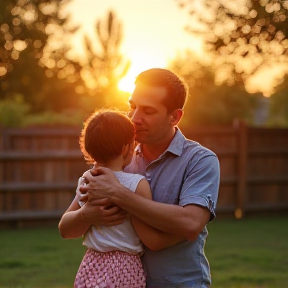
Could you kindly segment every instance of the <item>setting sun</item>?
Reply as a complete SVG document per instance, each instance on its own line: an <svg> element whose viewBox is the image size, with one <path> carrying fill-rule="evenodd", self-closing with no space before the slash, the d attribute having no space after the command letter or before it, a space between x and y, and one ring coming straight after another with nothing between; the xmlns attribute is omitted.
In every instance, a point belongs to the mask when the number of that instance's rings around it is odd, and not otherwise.
<svg viewBox="0 0 288 288"><path fill-rule="evenodd" d="M185 9L179 9L174 0L150 0L144 1L122 0L124 1L112 0L101 1L99 0L73 0L66 6L66 12L70 14L72 22L79 25L79 29L75 32L71 41L71 47L73 47L73 53L81 58L83 51L83 38L85 34L95 40L95 49L99 49L95 29L96 20L103 19L109 11L114 11L117 19L121 22L123 31L123 38L119 47L123 60L130 60L131 66L126 76L121 79L118 85L119 90L129 93L133 92L135 78L141 72L148 69L157 67L164 68L168 66L169 62L186 50L191 51L202 58L207 58L207 53L204 57L203 48L201 37L198 37L189 33L184 29L191 20L186 14ZM284 72L278 66L273 69L268 68L268 72L265 76L262 70L258 75L249 78L246 82L246 87L249 93L261 92L266 96L273 95L275 86L282 77ZM3 68L0 73L5 73Z"/></svg>
<svg viewBox="0 0 288 288"><path fill-rule="evenodd" d="M118 89L125 92L132 93L134 88L134 82L132 81L136 78L132 75L131 76L129 72L124 78L120 80L118 85Z"/></svg>
<svg viewBox="0 0 288 288"><path fill-rule="evenodd" d="M148 48L146 53L133 53L130 58L131 64L131 66L126 76L120 80L120 81L118 85L119 90L130 93L132 93L134 89L134 85L135 79L139 73L140 73L145 70L152 68L164 68L166 63L165 64L165 59L163 56L159 55L154 55L150 53Z"/></svg>
<svg viewBox="0 0 288 288"><path fill-rule="evenodd" d="M139 1L127 0L123 1L111 0L104 1L96 0L86 0L83 6L84 1L74 0L67 5L66 10L71 13L71 20L81 26L74 35L72 41L73 50L76 55L82 55L83 51L83 35L85 34L95 39L95 26L96 20L102 18L111 10L115 11L117 18L123 25L123 39L120 49L124 59L131 61L131 66L126 76L120 81L118 86L119 90L130 93L133 91L135 78L142 71L152 68L166 68L169 60L174 58L178 51L191 47L196 50L200 48L196 39L184 30L186 24L183 10L178 8L174 0L156 1ZM165 9L165 13L161 12Z"/></svg>

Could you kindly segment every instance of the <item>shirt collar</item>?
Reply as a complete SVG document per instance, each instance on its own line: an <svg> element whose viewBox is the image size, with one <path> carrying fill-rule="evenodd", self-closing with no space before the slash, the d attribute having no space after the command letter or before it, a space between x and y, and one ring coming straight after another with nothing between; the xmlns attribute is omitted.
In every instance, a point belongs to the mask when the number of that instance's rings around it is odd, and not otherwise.
<svg viewBox="0 0 288 288"><path fill-rule="evenodd" d="M171 142L168 147L162 154L163 156L166 152L170 152L178 156L181 156L186 138L185 137L177 126L176 128L175 126L176 130L175 134ZM142 147L141 143L136 146L135 151L136 155L142 155Z"/></svg>

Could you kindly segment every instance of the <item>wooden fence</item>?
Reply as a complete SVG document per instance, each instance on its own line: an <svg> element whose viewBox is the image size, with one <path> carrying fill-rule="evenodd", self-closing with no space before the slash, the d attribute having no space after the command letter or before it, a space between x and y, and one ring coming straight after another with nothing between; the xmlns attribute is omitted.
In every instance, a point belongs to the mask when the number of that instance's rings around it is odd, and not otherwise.
<svg viewBox="0 0 288 288"><path fill-rule="evenodd" d="M58 220L73 199L78 178L89 167L84 160L78 146L79 129L69 128L33 128L28 129L10 129L1 131L0 154L0 224L13 223L19 226L29 221ZM188 130L183 130L186 137L195 140L214 151L219 158L221 167L221 178L217 214L231 216L239 218L258 213L273 213L288 212L288 129L276 129L252 128L240 123L227 127L192 127Z"/></svg>

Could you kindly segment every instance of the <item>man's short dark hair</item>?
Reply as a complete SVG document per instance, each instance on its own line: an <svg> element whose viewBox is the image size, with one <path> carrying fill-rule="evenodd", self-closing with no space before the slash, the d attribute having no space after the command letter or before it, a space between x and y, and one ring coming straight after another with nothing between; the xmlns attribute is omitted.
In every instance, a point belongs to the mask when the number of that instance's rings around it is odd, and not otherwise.
<svg viewBox="0 0 288 288"><path fill-rule="evenodd" d="M134 127L130 119L122 112L114 110L106 110L102 109L97 111L96 111L89 116L85 122L79 140L80 148L87 163L92 164L96 161L104 163L120 155L124 145L133 143L134 137Z"/></svg>
<svg viewBox="0 0 288 288"><path fill-rule="evenodd" d="M135 86L139 83L150 86L156 86L165 87L167 91L167 96L163 103L166 107L169 113L170 113L177 109L183 109L185 104L188 93L188 88L184 81L178 76L174 73L168 70L160 68L153 68L148 70L144 71L138 75L135 81Z"/></svg>

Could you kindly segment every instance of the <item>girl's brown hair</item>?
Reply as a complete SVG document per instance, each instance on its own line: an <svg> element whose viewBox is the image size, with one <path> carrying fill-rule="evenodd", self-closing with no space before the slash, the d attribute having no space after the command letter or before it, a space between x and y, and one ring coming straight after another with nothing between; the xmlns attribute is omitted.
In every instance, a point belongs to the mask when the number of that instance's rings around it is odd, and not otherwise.
<svg viewBox="0 0 288 288"><path fill-rule="evenodd" d="M81 132L79 140L80 148L87 163L92 164L96 161L99 162L104 163L120 155L124 145L133 143L134 137L134 126L130 119L122 112L114 110L105 110L101 109L96 111L91 115L88 118L84 123L84 127Z"/></svg>

